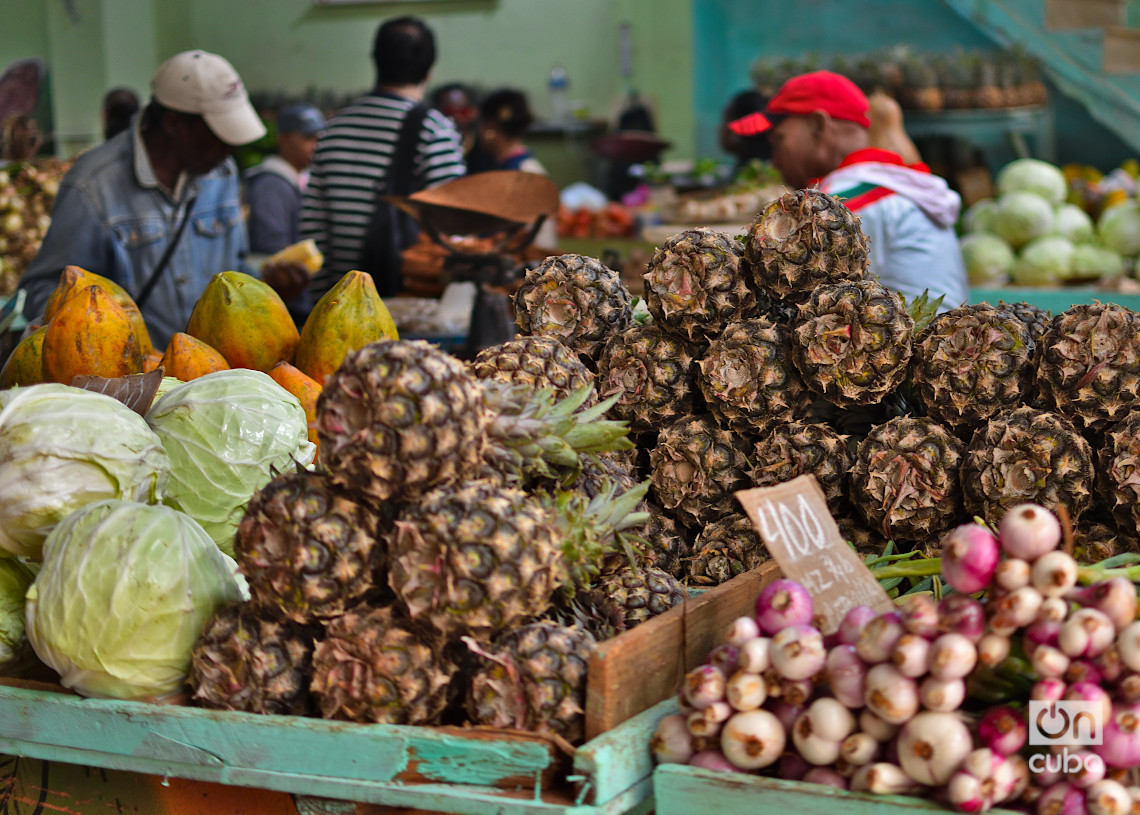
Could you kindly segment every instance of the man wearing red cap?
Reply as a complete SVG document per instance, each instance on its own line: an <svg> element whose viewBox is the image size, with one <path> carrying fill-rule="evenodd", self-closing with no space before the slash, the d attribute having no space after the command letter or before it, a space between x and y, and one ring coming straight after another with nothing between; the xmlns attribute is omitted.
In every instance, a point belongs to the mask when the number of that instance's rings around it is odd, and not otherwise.
<svg viewBox="0 0 1140 815"><path fill-rule="evenodd" d="M852 81L832 72L818 71L797 76L787 81L770 101L764 113L753 113L729 125L740 136L767 132L772 148L772 160L789 187L799 189L817 185L821 190L840 198L858 217L871 245L870 270L887 286L912 299L928 289L933 298L944 295L942 312L969 301L968 283L954 228L961 205L960 197L922 163L907 165L898 154L869 146L869 101Z"/></svg>

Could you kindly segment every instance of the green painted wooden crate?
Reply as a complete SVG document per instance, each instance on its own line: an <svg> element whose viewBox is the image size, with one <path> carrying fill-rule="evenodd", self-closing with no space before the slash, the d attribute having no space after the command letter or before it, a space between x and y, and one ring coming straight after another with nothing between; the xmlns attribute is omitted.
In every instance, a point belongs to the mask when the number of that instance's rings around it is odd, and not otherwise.
<svg viewBox="0 0 1140 815"><path fill-rule="evenodd" d="M1010 287L995 288L970 288L970 303L986 302L995 305L1000 301L1008 303L1019 302L1027 302L1056 314L1069 309L1072 305L1096 302L1113 303L1140 312L1140 295L1103 290L1090 286L1052 287Z"/></svg>
<svg viewBox="0 0 1140 815"><path fill-rule="evenodd" d="M570 774L566 778L557 751L544 739L499 732L356 724L331 720L212 711L199 708L84 698L46 690L0 686L0 753L100 767L398 807L480 815L491 812L507 815L621 815L650 811L653 763L647 746L658 721L673 709L673 701L662 702L575 750Z"/></svg>

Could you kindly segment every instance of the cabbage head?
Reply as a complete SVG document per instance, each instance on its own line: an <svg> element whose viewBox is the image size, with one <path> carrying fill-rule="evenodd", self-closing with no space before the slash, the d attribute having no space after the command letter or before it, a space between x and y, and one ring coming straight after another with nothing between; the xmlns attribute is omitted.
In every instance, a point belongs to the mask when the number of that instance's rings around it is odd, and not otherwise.
<svg viewBox="0 0 1140 815"><path fill-rule="evenodd" d="M976 286L991 286L1005 284L1009 279L1009 273L1015 261L1015 254L1006 243L996 236L986 232L974 232L963 236L959 243L970 284Z"/></svg>
<svg viewBox="0 0 1140 815"><path fill-rule="evenodd" d="M25 633L25 596L36 575L36 570L30 565L14 558L0 559L0 675L17 676L34 663L34 655Z"/></svg>
<svg viewBox="0 0 1140 815"><path fill-rule="evenodd" d="M1069 185L1062 171L1057 167L1047 162L1030 158L1013 160L999 171L996 181L997 188L1000 196L1013 192L1031 192L1045 199L1053 205L1061 204L1068 197Z"/></svg>
<svg viewBox="0 0 1140 815"><path fill-rule="evenodd" d="M182 380L172 377L164 376L159 384L152 402L152 404L162 397L168 392L179 385L183 384Z"/></svg>
<svg viewBox="0 0 1140 815"><path fill-rule="evenodd" d="M1071 273L1074 245L1066 239L1058 236L1047 236L1033 241L1022 250L1012 270L1013 283L1020 285L1055 285L1067 279Z"/></svg>
<svg viewBox="0 0 1140 815"><path fill-rule="evenodd" d="M962 217L962 229L963 233L984 232L990 231L990 225L996 211L996 201L991 198L985 198L977 201L966 209Z"/></svg>
<svg viewBox="0 0 1140 815"><path fill-rule="evenodd" d="M1098 280L1104 278L1121 277L1125 272L1125 260L1120 254L1110 249L1093 244L1077 244L1072 255L1070 274L1069 278L1073 280Z"/></svg>
<svg viewBox="0 0 1140 815"><path fill-rule="evenodd" d="M173 388L150 407L146 419L165 447L171 463L171 475L164 502L194 518L225 553L233 555L233 538L250 498L278 472L295 470L297 464L308 467L315 457L315 447L307 438L307 418L298 400L264 373L246 369L235 369L208 374Z"/></svg>
<svg viewBox="0 0 1140 815"><path fill-rule="evenodd" d="M990 224L990 230L1016 250L1021 248L1033 240L1053 232L1054 218L1053 206L1047 201L1034 193L1026 192L1012 192L998 199L993 218Z"/></svg>
<svg viewBox="0 0 1140 815"><path fill-rule="evenodd" d="M60 674L62 684L86 696L126 699L161 698L181 691L190 667L191 652L207 619L221 606L243 600L231 562L192 518L168 507L110 500L88 505L60 522L45 542L43 566L27 593L26 632L37 656Z"/></svg>
<svg viewBox="0 0 1140 815"><path fill-rule="evenodd" d="M112 397L59 384L41 384L0 391L0 549L10 554L38 559L42 543L55 524L73 511L89 503L110 498L152 503L161 499L169 474L170 464L162 443L143 418Z"/></svg>
<svg viewBox="0 0 1140 815"><path fill-rule="evenodd" d="M1075 244L1092 242L1095 238L1095 226L1090 216L1080 207L1074 204L1067 203L1055 208L1054 229L1056 234L1066 238Z"/></svg>
<svg viewBox="0 0 1140 815"><path fill-rule="evenodd" d="M1097 226L1100 243L1105 246L1127 257L1140 257L1140 202L1128 201L1108 208L1101 214Z"/></svg>

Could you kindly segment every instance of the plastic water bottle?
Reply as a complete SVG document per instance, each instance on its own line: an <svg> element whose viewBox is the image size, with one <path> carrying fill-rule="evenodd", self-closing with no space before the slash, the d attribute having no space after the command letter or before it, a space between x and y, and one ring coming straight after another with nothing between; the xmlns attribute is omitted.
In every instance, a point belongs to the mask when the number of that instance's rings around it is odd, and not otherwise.
<svg viewBox="0 0 1140 815"><path fill-rule="evenodd" d="M568 87L569 83L565 70L559 65L555 65L550 74L548 85L551 101L551 117L554 122L565 123L569 117Z"/></svg>

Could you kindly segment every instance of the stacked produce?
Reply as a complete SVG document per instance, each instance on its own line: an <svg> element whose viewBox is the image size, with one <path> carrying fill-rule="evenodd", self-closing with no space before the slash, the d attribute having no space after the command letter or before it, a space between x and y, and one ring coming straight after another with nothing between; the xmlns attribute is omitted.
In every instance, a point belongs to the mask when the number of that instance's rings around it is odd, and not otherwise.
<svg viewBox="0 0 1140 815"><path fill-rule="evenodd" d="M1068 164L1061 168L1070 184L1069 201L1077 204L1094 218L1098 217L1107 209L1126 202L1134 202L1137 197L1137 180L1140 176L1140 162L1133 157L1122 162L1120 166L1105 173L1089 165Z"/></svg>
<svg viewBox="0 0 1140 815"><path fill-rule="evenodd" d="M50 215L60 181L70 166L70 162L50 159L18 163L0 169L0 297L8 296L14 291L22 274L37 252L50 223Z"/></svg>
<svg viewBox="0 0 1140 815"><path fill-rule="evenodd" d="M998 198L979 201L965 211L960 245L971 283L978 286L999 286L1011 282L1017 285L1057 285L1070 282L1112 280L1133 271L1140 249L1140 211L1132 201L1105 209L1096 223L1083 208L1069 201L1069 184L1060 169L1036 159L1019 159L1005 166L997 176Z"/></svg>
<svg viewBox="0 0 1140 815"><path fill-rule="evenodd" d="M1021 809L1033 806L1043 815L1064 812L1115 815L1132 811L1140 797L1133 773L1140 764L1137 705L1140 670L1140 625L1134 584L1110 569L1082 567L1060 547L1063 529L1056 516L1037 504L1012 507L995 527L977 522L952 529L942 541L941 574L954 591L938 601L928 594L909 595L895 610L877 615L867 607L851 608L836 631L825 634L816 627L812 597L797 582L780 579L764 588L757 601L755 615L738 619L705 664L687 674L679 698L680 711L661 720L651 746L658 763L681 763L728 772L758 772L861 792L931 796L963 812L976 813L998 806ZM1094 715L1099 742L1064 747L1055 726L1060 714L1050 713L1048 728L1026 713L1032 702L1084 702ZM1044 746L1027 744L1031 727L1053 736Z"/></svg>

